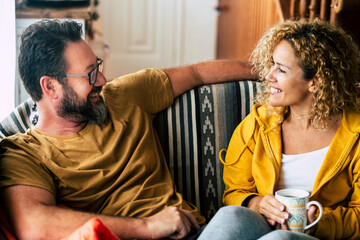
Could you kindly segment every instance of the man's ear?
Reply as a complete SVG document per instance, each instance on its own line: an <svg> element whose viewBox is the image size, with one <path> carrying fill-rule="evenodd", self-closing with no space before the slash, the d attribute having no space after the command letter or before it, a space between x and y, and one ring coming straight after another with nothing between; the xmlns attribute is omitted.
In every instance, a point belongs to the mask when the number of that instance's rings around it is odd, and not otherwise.
<svg viewBox="0 0 360 240"><path fill-rule="evenodd" d="M42 76L40 79L40 85L42 89L43 94L52 99L57 99L59 95L59 88L60 83L53 77L46 76Z"/></svg>

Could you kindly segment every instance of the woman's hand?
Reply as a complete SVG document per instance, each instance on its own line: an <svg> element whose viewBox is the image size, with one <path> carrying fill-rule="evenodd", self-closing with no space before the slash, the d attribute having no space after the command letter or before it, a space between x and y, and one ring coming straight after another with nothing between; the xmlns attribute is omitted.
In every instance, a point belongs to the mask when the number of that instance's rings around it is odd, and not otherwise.
<svg viewBox="0 0 360 240"><path fill-rule="evenodd" d="M312 205L307 212L308 222L308 224L310 224L316 220L315 213L317 209L317 207L313 205ZM306 234L310 235L314 235L316 231L317 227L317 224L315 224L315 225L304 232Z"/></svg>
<svg viewBox="0 0 360 240"><path fill-rule="evenodd" d="M283 229L288 229L287 224L286 226L286 221L289 217L289 212L288 214L285 210L285 205L276 199L274 195L268 194L269 195L261 196L256 196L251 198L248 203L247 207L265 216L268 222L271 226L275 226L277 223L280 224L280 227L277 226L276 228Z"/></svg>

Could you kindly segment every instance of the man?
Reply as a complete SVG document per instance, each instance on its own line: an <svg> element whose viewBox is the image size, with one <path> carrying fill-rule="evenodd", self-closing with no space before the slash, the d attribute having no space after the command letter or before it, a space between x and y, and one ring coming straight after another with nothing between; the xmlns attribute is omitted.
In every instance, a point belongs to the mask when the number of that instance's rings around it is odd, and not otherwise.
<svg viewBox="0 0 360 240"><path fill-rule="evenodd" d="M213 61L175 68L161 70L157 69L148 69L116 79L108 84L102 72L103 60L96 57L85 41L81 39L81 27L73 21L62 22L46 20L32 25L22 34L19 60L19 70L25 87L38 106L39 119L36 127L25 134L9 137L1 142L0 186L2 190L1 194L6 213L18 238L54 239L65 237L93 217L97 217L116 235L121 238L183 238L206 221L194 206L184 201L181 195L176 192L152 123L153 117L160 111L171 105L176 97L196 86L209 83L254 77L247 65L234 61Z"/></svg>

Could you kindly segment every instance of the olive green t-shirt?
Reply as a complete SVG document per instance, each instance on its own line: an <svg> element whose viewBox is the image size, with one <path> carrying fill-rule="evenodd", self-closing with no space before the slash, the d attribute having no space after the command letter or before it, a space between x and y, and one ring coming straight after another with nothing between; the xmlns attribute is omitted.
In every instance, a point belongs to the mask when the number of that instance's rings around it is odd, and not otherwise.
<svg viewBox="0 0 360 240"><path fill-rule="evenodd" d="M143 217L150 216L169 206L175 206L186 209L191 210L200 223L204 223L204 218L199 215L196 207L184 201L181 195L176 190L165 161L161 146L152 124L155 114L173 104L172 88L168 77L163 71L155 69L148 69L116 79L104 86L102 94L109 111L109 115L105 123L98 125L89 124L80 132L62 136L48 134L36 128L29 130L24 134L17 134L1 141L0 170L0 187L15 185L27 185L46 189L54 195L58 203L79 210L110 215L118 215L132 217Z"/></svg>

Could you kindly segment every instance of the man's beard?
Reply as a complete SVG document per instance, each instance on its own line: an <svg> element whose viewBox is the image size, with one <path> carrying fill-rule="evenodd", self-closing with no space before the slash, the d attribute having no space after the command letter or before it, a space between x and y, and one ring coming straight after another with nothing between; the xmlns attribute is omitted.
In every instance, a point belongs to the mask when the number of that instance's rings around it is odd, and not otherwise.
<svg viewBox="0 0 360 240"><path fill-rule="evenodd" d="M96 103L96 107L89 99L90 94L94 92L101 92L102 87L95 87L90 93L87 98L86 102L79 100L77 95L69 85L65 83L63 86L64 93L60 108L58 110L58 115L76 123L88 122L92 124L100 125L106 120L108 111L103 99L100 95L99 99Z"/></svg>

